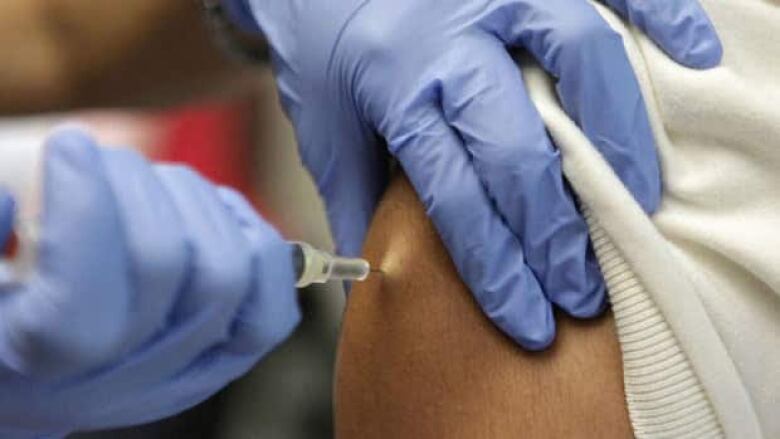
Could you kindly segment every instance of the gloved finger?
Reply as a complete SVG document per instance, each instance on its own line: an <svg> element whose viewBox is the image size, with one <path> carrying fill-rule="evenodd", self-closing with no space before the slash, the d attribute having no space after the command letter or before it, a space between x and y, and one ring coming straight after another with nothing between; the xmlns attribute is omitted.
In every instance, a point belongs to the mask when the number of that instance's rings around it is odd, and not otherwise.
<svg viewBox="0 0 780 439"><path fill-rule="evenodd" d="M460 274L485 313L501 330L527 349L538 350L548 347L555 335L555 324L551 306L541 289L534 275L526 264L521 244L503 222L486 193L472 165L464 145L435 109L431 108L411 118L415 121L414 130L389 136L388 143L409 177L450 254Z"/></svg>
<svg viewBox="0 0 780 439"><path fill-rule="evenodd" d="M579 213L564 181L559 153L551 144L540 116L526 93L519 69L501 44L492 38L461 43L477 46L464 53L480 53L480 59L464 59L459 62L461 68L443 83L442 104L446 121L457 130L471 155L474 167L498 210L512 231L521 241L526 260L548 298L571 315L584 318L600 315L605 303L605 289L603 279L591 248L587 225Z"/></svg>
<svg viewBox="0 0 780 439"><path fill-rule="evenodd" d="M132 351L166 326L168 316L184 281L188 262L188 253L184 235L181 227L182 221L165 189L150 164L140 154L127 149L101 149L101 154L122 221L130 266L129 271L133 280L134 295L130 304L130 326L125 343L126 351Z"/></svg>
<svg viewBox="0 0 780 439"><path fill-rule="evenodd" d="M127 325L127 310L130 298L126 269L127 263L121 223L112 191L107 181L101 158L94 140L80 130L68 129L54 133L47 142L44 160L44 178L42 223L37 255L38 265L29 283L5 298L0 307L0 359L10 367L23 374L56 374L61 376L83 371L104 362L119 350Z"/></svg>
<svg viewBox="0 0 780 439"><path fill-rule="evenodd" d="M208 327L207 334L198 341L204 350L229 339L231 327L241 304L249 292L252 275L252 251L241 231L238 223L229 210L221 201L214 186L190 169L182 166L162 165L155 169L182 221L181 227L189 253L189 265L188 276L171 313L171 326L194 333ZM180 358L184 365L192 358Z"/></svg>
<svg viewBox="0 0 780 439"><path fill-rule="evenodd" d="M305 123L300 124L296 133L302 160L312 176L321 196L324 200L330 227L337 246L337 252L345 256L356 257L360 255L363 243L368 227L381 195L388 183L387 162L374 134L367 130L346 110L333 109L328 116L334 118L323 125L332 127L330 131L324 133L319 130L307 130ZM336 138L330 133L339 133Z"/></svg>
<svg viewBox="0 0 780 439"><path fill-rule="evenodd" d="M584 1L551 0L543 2L534 2L533 14L518 6L515 21L485 22L486 29L502 38L505 43L525 47L557 80L557 91L565 110L599 151L646 212L653 213L660 203L661 183L656 147L643 97L619 34L613 31L592 5ZM523 21L533 19L533 25Z"/></svg>
<svg viewBox="0 0 780 439"><path fill-rule="evenodd" d="M722 44L710 19L697 0L667 0L663 1L627 0L604 0L607 4L640 29L674 60L688 67L702 69L711 68L720 64L723 53Z"/></svg>
<svg viewBox="0 0 780 439"><path fill-rule="evenodd" d="M253 280L250 293L242 305L233 328L231 340L224 349L229 352L265 355L288 337L301 320L293 271L291 247L272 226L261 218L243 196L232 189L223 187L218 190L221 199L236 217L254 252L253 269Z"/></svg>

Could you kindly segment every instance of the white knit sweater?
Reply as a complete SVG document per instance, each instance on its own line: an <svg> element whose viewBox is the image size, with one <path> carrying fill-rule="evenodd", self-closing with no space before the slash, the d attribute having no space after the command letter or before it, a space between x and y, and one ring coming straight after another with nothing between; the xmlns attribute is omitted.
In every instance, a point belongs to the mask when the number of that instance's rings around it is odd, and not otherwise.
<svg viewBox="0 0 780 439"><path fill-rule="evenodd" d="M622 35L645 94L662 160L664 195L661 210L651 219L647 218L594 148L558 106L550 80L532 64L522 66L532 95L563 155L565 173L586 207L596 251L608 284L623 353L626 399L637 438L780 438L780 3L776 0L700 0L714 22L724 44L725 56L722 66L710 71L692 71L674 63L636 29L629 29L604 7L599 10Z"/></svg>

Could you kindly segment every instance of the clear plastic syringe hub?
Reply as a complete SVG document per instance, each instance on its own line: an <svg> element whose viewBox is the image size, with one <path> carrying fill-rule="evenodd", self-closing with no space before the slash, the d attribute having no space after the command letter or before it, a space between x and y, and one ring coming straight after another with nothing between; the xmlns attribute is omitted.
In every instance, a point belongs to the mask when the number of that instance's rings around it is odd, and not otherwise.
<svg viewBox="0 0 780 439"><path fill-rule="evenodd" d="M370 265L366 260L358 258L343 258L315 248L309 244L302 242L293 242L293 263L297 281L295 287L302 288L314 284L325 283L330 280L362 281L366 279L370 272Z"/></svg>

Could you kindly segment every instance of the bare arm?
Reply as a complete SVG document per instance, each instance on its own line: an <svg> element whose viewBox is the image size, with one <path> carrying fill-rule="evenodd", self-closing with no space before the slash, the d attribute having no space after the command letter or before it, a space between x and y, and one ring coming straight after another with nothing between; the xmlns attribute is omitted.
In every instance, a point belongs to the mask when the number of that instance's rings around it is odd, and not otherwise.
<svg viewBox="0 0 780 439"><path fill-rule="evenodd" d="M459 278L408 181L397 177L384 197L371 228L365 249L366 258L386 273L356 286L350 296L341 336L336 377L336 432L339 439L360 438L627 438L632 437L623 389L620 353L611 315L592 322L578 322L560 315L558 337L551 350L534 354L522 351L484 317Z"/></svg>
<svg viewBox="0 0 780 439"><path fill-rule="evenodd" d="M195 0L126 0L121 2L100 0L5 0L0 3L0 86L0 114L57 110L77 107L163 104L236 85L246 73L227 61L211 42L208 30L203 23Z"/></svg>

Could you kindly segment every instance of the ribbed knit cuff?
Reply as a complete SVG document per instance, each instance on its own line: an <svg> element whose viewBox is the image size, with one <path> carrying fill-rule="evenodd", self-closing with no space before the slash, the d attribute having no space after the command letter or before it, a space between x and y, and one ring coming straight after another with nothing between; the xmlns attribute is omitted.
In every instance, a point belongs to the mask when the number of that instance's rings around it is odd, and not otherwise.
<svg viewBox="0 0 780 439"><path fill-rule="evenodd" d="M636 438L722 438L724 434L709 399L667 322L637 276L632 271L620 252L597 222L588 208L583 208L596 254L606 281L623 357L623 370L626 399L633 428Z"/></svg>

